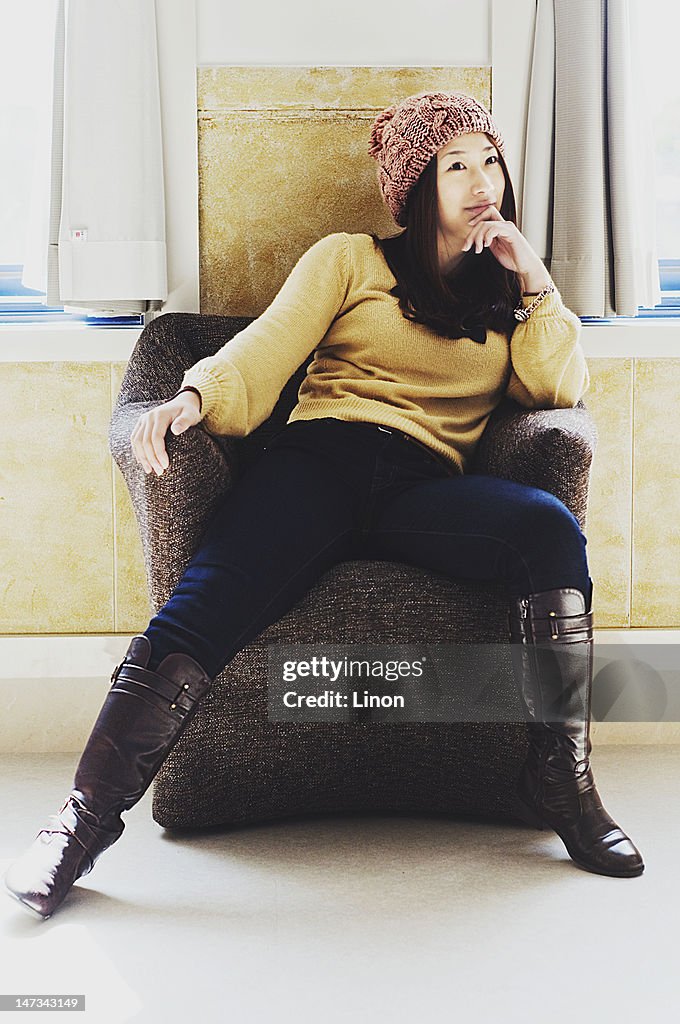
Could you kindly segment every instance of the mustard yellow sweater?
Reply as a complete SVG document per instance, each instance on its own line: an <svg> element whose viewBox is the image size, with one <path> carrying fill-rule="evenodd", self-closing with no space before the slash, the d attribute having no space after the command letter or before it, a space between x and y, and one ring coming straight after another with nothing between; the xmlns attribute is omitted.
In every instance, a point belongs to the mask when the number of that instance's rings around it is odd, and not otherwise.
<svg viewBox="0 0 680 1024"><path fill-rule="evenodd" d="M210 433L244 437L268 418L287 380L312 351L314 355L288 422L326 417L392 426L420 440L464 472L491 412L506 394L527 408L573 407L586 390L590 380L579 338L581 323L554 292L541 301L527 322L517 324L510 343L504 335L488 329L486 343L442 338L425 326L405 319L391 290L397 283L383 256L368 234L333 233L320 239L303 254L268 309L212 356L199 361L185 373L182 386L192 385L201 393L203 423Z"/></svg>

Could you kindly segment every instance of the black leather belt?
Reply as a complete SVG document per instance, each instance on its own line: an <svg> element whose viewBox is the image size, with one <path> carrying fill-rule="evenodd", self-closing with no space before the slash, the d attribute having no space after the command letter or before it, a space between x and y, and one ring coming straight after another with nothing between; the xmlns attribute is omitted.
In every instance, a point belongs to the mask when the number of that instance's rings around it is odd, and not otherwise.
<svg viewBox="0 0 680 1024"><path fill-rule="evenodd" d="M410 435L400 430L390 427L389 428L381 424L375 424L376 428L381 431L397 436L415 445L425 452L439 463L447 471L448 475L456 475L456 470L444 457L422 442Z"/></svg>

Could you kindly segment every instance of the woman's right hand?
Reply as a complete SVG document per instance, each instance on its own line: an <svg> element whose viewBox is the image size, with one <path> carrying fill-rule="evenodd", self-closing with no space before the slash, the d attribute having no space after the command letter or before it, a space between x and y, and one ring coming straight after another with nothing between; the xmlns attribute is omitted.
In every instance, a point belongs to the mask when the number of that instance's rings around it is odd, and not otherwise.
<svg viewBox="0 0 680 1024"><path fill-rule="evenodd" d="M200 408L201 400L195 392L185 391L154 409L141 415L131 434L131 445L134 456L147 474L153 469L159 477L169 466L169 460L165 448L164 438L169 427L176 436L197 423L202 419Z"/></svg>

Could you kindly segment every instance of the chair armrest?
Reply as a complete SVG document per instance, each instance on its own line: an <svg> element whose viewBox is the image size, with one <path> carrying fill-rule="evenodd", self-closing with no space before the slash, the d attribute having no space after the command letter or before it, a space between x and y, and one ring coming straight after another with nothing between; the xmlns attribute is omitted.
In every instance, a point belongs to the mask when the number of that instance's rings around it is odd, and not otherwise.
<svg viewBox="0 0 680 1024"><path fill-rule="evenodd" d="M141 537L149 595L155 613L167 601L182 575L219 503L228 490L237 472L238 439L210 434L202 422L177 436L168 431L164 441L171 465L159 479L154 473L146 474L133 456L130 440L132 431L141 415L170 399L180 387L185 371L201 359L212 354L253 320L245 318L173 312L163 314L150 321L140 335L128 362L110 424L109 445L111 453L126 482Z"/></svg>
<svg viewBox="0 0 680 1024"><path fill-rule="evenodd" d="M153 472L146 474L133 455L130 438L139 416L162 403L156 401L119 403L114 409L109 430L109 445L112 456L126 483L141 537L149 597L155 614L168 600L180 579L219 503L230 488L234 473L234 463L229 458L229 449L199 424L177 436L168 431L165 440L170 466L159 478Z"/></svg>
<svg viewBox="0 0 680 1024"><path fill-rule="evenodd" d="M250 323L253 318L234 317L191 313L170 312L162 314L151 321L140 334L127 365L118 397L119 404L170 399L180 387L185 372L203 358L212 355Z"/></svg>
<svg viewBox="0 0 680 1024"><path fill-rule="evenodd" d="M555 495L573 512L581 527L585 528L591 465L597 442L597 431L592 417L581 401L573 408L529 410L506 398L493 412L476 449L472 472L492 475L542 489Z"/></svg>

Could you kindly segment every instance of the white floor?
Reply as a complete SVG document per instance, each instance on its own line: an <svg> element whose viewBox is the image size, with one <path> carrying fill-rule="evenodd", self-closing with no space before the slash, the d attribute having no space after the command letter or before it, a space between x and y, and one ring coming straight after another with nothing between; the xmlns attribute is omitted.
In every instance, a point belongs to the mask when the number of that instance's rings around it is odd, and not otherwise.
<svg viewBox="0 0 680 1024"><path fill-rule="evenodd" d="M642 850L647 870L637 879L611 879L575 868L557 835L522 826L422 818L316 818L230 830L170 834L151 819L151 791L126 816L126 833L75 886L58 912L46 922L36 919L2 891L0 898L0 994L85 994L86 1011L74 1019L93 1022L235 1022L239 1024L342 1022L515 1022L649 1024L677 1019L680 991L678 978L680 747L598 747L592 760L604 804ZM27 846L48 815L56 811L70 788L76 754L2 758L0 872ZM27 1019L25 1011L2 1013L1 1024Z"/></svg>

